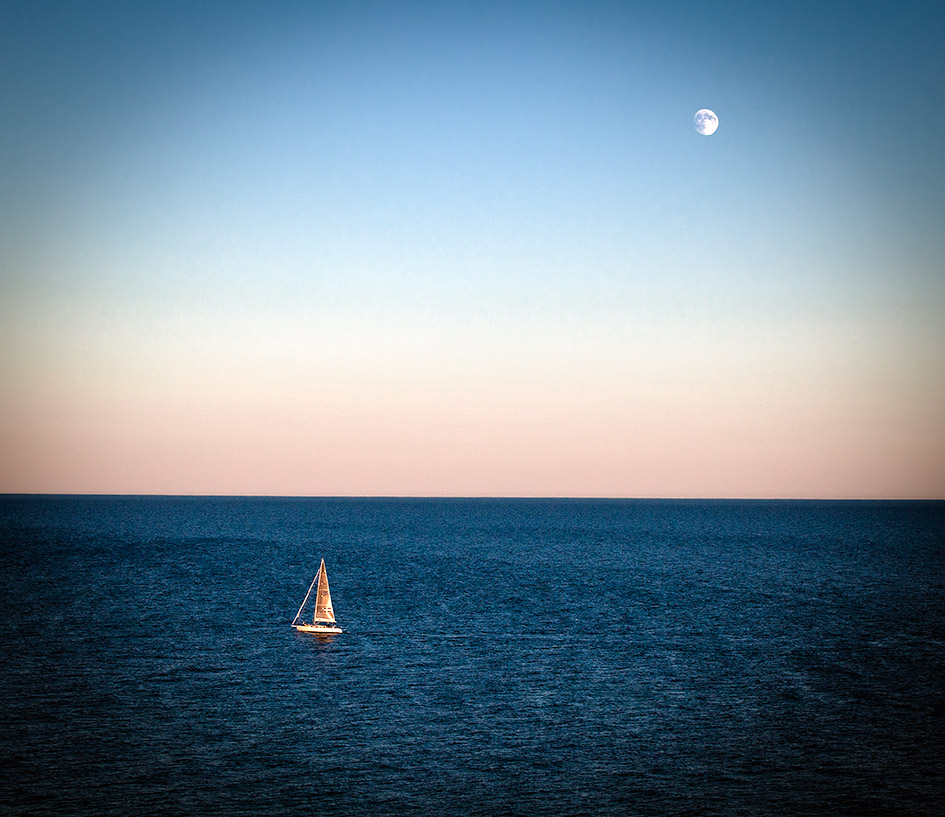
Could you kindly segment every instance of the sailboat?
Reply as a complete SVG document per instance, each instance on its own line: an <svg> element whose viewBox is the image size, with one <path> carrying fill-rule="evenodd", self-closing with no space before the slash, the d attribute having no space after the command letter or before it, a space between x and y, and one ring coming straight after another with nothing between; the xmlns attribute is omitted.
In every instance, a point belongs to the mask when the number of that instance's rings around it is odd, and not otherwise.
<svg viewBox="0 0 945 817"><path fill-rule="evenodd" d="M295 618L291 626L298 631L325 635L343 633L342 629L336 625L330 595L324 559L322 559L319 570L312 582ZM312 592L312 588L316 588L315 607L312 623L306 623L299 619Z"/></svg>

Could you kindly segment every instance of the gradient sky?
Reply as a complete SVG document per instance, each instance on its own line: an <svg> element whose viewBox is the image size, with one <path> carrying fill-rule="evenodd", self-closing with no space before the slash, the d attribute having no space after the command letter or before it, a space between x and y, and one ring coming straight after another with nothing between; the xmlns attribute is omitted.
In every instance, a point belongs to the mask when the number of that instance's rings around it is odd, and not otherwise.
<svg viewBox="0 0 945 817"><path fill-rule="evenodd" d="M513 3L6 3L0 42L0 491L199 494L784 497L945 497L945 14L936 3L791 2ZM721 126L711 138L695 134L690 118L702 106L716 110Z"/></svg>

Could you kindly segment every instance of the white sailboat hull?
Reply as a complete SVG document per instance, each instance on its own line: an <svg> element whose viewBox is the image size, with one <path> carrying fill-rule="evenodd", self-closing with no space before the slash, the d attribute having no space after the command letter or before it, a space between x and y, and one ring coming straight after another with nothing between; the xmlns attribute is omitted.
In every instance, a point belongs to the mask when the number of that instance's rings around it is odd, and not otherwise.
<svg viewBox="0 0 945 817"><path fill-rule="evenodd" d="M293 624L292 626L298 631L307 633L326 634L338 634L343 632L342 628L329 624Z"/></svg>

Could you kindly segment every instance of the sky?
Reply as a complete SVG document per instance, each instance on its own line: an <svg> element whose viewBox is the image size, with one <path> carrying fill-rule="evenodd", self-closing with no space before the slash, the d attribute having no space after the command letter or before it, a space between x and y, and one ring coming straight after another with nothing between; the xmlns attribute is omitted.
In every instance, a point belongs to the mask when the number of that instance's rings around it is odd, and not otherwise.
<svg viewBox="0 0 945 817"><path fill-rule="evenodd" d="M900 498L945 498L945 13L936 3L791 2L449 2L5 3L0 53L0 492L285 495ZM696 134L691 118L700 107L715 110L721 124L712 137Z"/></svg>

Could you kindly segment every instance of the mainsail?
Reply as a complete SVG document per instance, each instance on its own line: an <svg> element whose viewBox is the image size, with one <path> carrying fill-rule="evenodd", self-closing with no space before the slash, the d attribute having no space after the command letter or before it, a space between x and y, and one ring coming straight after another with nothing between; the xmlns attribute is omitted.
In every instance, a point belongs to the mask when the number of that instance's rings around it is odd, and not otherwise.
<svg viewBox="0 0 945 817"><path fill-rule="evenodd" d="M317 584L314 621L324 621L335 622L331 600L324 559L322 559L317 578Z"/></svg>

